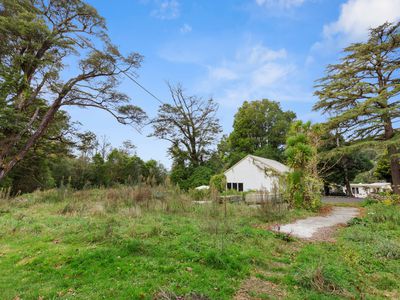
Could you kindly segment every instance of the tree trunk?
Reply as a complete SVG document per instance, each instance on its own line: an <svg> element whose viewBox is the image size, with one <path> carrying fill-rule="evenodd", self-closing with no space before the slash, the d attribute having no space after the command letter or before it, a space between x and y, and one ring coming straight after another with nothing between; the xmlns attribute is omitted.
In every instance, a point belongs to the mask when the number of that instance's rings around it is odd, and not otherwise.
<svg viewBox="0 0 400 300"><path fill-rule="evenodd" d="M346 164L345 164L343 168L344 168L344 177L346 189L346 193L348 197L354 197L354 196L351 189L349 177L348 179L348 170Z"/></svg>
<svg viewBox="0 0 400 300"><path fill-rule="evenodd" d="M324 194L325 196L329 196L330 194L330 189L328 184L326 183L324 183Z"/></svg>
<svg viewBox="0 0 400 300"><path fill-rule="evenodd" d="M388 152L390 161L390 165L392 180L392 188L394 193L398 195L400 195L400 164L398 154L398 150L396 146L394 145L389 145L388 148ZM394 131L392 123L392 121L389 117L385 116L383 119L384 122L385 138L388 141L394 137Z"/></svg>
<svg viewBox="0 0 400 300"><path fill-rule="evenodd" d="M28 152L36 143L43 135L47 129L50 123L54 118L54 116L60 107L60 104L63 98L59 97L52 105L48 110L36 131L33 134L27 141L23 147L19 150L17 154L10 158L8 162L4 161L7 159L7 153L0 161L0 183L4 179L6 175L10 172L19 161L23 159ZM11 148L9 152L11 152Z"/></svg>
<svg viewBox="0 0 400 300"><path fill-rule="evenodd" d="M398 195L400 195L400 164L398 156L397 157L398 153L396 146L392 145L388 147L388 151L390 160L390 165L392 180L392 188L394 193Z"/></svg>

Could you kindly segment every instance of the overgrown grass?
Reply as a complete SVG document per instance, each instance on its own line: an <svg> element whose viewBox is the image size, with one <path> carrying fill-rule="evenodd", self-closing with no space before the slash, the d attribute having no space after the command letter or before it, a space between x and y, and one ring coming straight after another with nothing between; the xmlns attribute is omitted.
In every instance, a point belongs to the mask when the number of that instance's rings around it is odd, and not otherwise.
<svg viewBox="0 0 400 300"><path fill-rule="evenodd" d="M0 299L12 299L18 296L23 299L70 298L73 294L75 299L152 299L161 295L200 295L209 299L230 299L243 279L247 277L256 265L266 264L275 246L284 242L276 239L271 232L253 227L260 222L259 210L240 204L217 204L195 205L186 194L172 188L122 187L112 189L102 189L73 192L65 189L40 192L22 196L11 201L2 201L0 212ZM290 213L284 217L290 219Z"/></svg>
<svg viewBox="0 0 400 300"><path fill-rule="evenodd" d="M366 207L367 211L365 217L357 218L350 222L348 227L343 229L336 243L315 243L304 246L293 261L291 269L287 277L287 282L292 288L293 297L312 299L340 299L344 298L355 299L400 299L400 208L396 206L389 206L382 204L374 204Z"/></svg>
<svg viewBox="0 0 400 300"><path fill-rule="evenodd" d="M252 277L283 291L288 299L399 298L400 250L400 213L398 207L375 204L367 207L366 216L352 221L350 226L341 230L337 243L306 243L296 239L288 239L265 230L268 222L286 222L312 214L301 210L288 211L283 215L271 216L264 211L241 204L194 204L188 195L173 188L123 187L112 189L98 189L74 192L67 189L39 192L0 202L0 299L13 299L17 297L23 299L122 299L232 299L243 282ZM249 291L249 295L264 295L267 299L275 293L262 291Z"/></svg>

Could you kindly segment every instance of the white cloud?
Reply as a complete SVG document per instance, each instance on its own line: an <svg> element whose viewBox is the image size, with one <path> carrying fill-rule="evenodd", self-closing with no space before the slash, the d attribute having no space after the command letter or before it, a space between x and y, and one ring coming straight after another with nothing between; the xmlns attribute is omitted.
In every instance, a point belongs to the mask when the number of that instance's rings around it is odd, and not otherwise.
<svg viewBox="0 0 400 300"><path fill-rule="evenodd" d="M190 33L192 31L192 27L188 24L186 23L180 28L180 32L183 34Z"/></svg>
<svg viewBox="0 0 400 300"><path fill-rule="evenodd" d="M253 87L256 88L268 87L274 84L280 80L287 78L291 71L294 71L294 66L288 64L268 63L263 65L254 72L253 73L251 78Z"/></svg>
<svg viewBox="0 0 400 300"><path fill-rule="evenodd" d="M265 47L261 45L255 45L249 49L245 49L244 53L239 56L244 56L247 58L248 62L252 64L256 63L261 64L259 63L264 63L269 61L276 60L282 58L286 58L287 54L285 49L282 49L275 51L271 49Z"/></svg>
<svg viewBox="0 0 400 300"><path fill-rule="evenodd" d="M256 4L260 6L272 7L276 7L280 8L289 9L297 6L301 6L305 1L306 0L255 0Z"/></svg>
<svg viewBox="0 0 400 300"><path fill-rule="evenodd" d="M286 101L298 101L311 100L308 94L303 91L301 87L297 86L293 77L297 70L296 66L289 60L286 49L279 49L275 50L267 47L259 43L248 45L238 50L231 60L224 60L213 66L208 66L208 75L200 85L199 90L213 93L217 92L215 96L219 100L222 105L234 107L246 100L253 100L263 98L269 98L273 100Z"/></svg>
<svg viewBox="0 0 400 300"><path fill-rule="evenodd" d="M325 25L323 31L325 40L333 39L335 44L339 43L340 45L362 40L367 37L369 28L378 26L387 21L392 22L398 21L400 18L400 0L348 0L346 3L342 4L339 17L335 22Z"/></svg>
<svg viewBox="0 0 400 300"><path fill-rule="evenodd" d="M176 0L164 0L162 1L157 1L156 3L158 7L151 12L151 16L164 20L168 20L177 18L180 14L180 5L178 1Z"/></svg>
<svg viewBox="0 0 400 300"><path fill-rule="evenodd" d="M238 78L238 74L233 70L230 69L226 67L217 67L213 68L209 68L209 77L214 80L233 80Z"/></svg>

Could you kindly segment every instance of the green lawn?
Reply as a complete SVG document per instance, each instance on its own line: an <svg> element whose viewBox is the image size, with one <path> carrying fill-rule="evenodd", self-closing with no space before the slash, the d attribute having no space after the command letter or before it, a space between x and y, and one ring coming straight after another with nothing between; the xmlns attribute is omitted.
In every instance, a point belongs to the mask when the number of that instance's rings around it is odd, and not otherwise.
<svg viewBox="0 0 400 300"><path fill-rule="evenodd" d="M180 192L153 191L155 200L137 202L143 193L123 188L112 190L93 190L64 195L57 191L38 193L20 197L12 202L2 201L0 207L0 298L42 299L152 299L157 296L161 299L174 295L184 296L188 299L232 299L239 289L251 278L280 290L289 299L336 299L347 297L374 299L387 297L398 298L400 285L400 211L398 207L378 205L368 206L365 218L355 220L351 226L341 230L337 243L308 243L296 240L289 241L264 229L267 222L275 222L272 215L244 205L193 205L188 197ZM248 294L254 297L269 299L279 295L273 292L267 292L250 284ZM285 213L282 222L312 214L304 211L296 210Z"/></svg>

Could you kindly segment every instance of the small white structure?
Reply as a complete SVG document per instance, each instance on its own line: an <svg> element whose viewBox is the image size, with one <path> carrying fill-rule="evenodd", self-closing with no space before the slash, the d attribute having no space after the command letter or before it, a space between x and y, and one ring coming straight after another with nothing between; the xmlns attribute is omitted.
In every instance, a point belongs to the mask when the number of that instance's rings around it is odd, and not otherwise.
<svg viewBox="0 0 400 300"><path fill-rule="evenodd" d="M360 198L365 198L369 195L372 194L378 194L376 193L391 191L391 184L386 182L379 182L375 183L366 183L350 184L351 189L354 196ZM343 191L346 192L346 188L344 186Z"/></svg>
<svg viewBox="0 0 400 300"><path fill-rule="evenodd" d="M227 189L231 189L239 191L259 190L270 192L279 185L279 177L287 173L291 169L283 164L274 160L264 158L252 155L248 155L233 166L224 172L227 183Z"/></svg>
<svg viewBox="0 0 400 300"><path fill-rule="evenodd" d="M197 187L196 186L195 190L208 190L209 188L209 186L207 185L202 185Z"/></svg>

